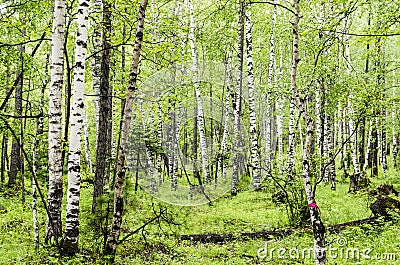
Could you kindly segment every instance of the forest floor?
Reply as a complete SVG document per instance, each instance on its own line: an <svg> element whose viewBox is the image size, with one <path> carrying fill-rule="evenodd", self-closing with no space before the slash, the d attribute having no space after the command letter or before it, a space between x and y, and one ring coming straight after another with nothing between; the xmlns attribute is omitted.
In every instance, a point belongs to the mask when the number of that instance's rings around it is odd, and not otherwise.
<svg viewBox="0 0 400 265"><path fill-rule="evenodd" d="M140 189L136 195L134 191L127 192L125 202L126 212L123 223L123 232L120 239L141 226L161 212L162 216L138 231L119 244L116 260L116 264L314 264L312 249L313 245L312 233L306 229L298 229L287 235L275 238L248 238L236 237L217 243L204 243L181 239L181 235L202 234L226 234L237 235L241 233L280 230L290 227L284 204L276 204L272 202L272 192L263 191L259 192L243 191L233 198L228 194L209 204L190 207L173 206L159 202ZM48 247L43 244L45 225L45 211L39 202L40 240L41 245L38 250L34 250L31 204L31 195L28 189L26 203L22 205L19 190L10 191L4 185L0 187L0 264L105 264L106 260L99 258L103 243L103 237L93 231L96 220L91 213L92 186L85 182L82 191L80 222L81 226L80 242L81 252L74 257L60 257L54 247ZM391 220L384 220L374 225L368 224L356 226L349 226L340 231L327 230L326 247L329 264L400 264L400 217L394 212ZM348 193L348 180L339 179L336 191L332 191L328 185L319 185L316 194L316 200L321 210L323 223L327 226L371 217L369 205L376 199L366 191L361 191L355 194ZM392 184L400 191L400 172L389 171L372 180L369 190L376 188L381 183ZM130 182L126 190L134 190Z"/></svg>

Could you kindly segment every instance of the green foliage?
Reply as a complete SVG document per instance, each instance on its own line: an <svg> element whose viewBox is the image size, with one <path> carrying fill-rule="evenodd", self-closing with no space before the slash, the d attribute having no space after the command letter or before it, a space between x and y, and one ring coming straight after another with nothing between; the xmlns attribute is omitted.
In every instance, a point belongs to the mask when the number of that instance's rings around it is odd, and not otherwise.
<svg viewBox="0 0 400 265"><path fill-rule="evenodd" d="M269 188L259 192L243 191L233 198L229 194L210 204L188 207L172 206L157 201L141 189L136 194L129 185L130 179L125 200L125 213L122 233L120 239L143 224L161 210L167 209L165 216L168 222L163 219L150 224L119 245L116 261L117 264L195 264L201 262L205 264L246 264L253 262L273 264L284 264L282 260L276 256L271 259L258 257L257 252L267 244L269 249L290 249L295 247L300 249L312 247L312 234L300 231L282 239L271 239L267 241L262 239L229 241L222 244L204 244L178 240L180 234L223 233L231 233L235 235L246 232L280 229L290 226L291 222L285 213L286 205L272 203L273 188ZM60 264L105 264L107 259L101 257L103 243L102 232L95 229L94 222L100 223L91 213L91 194L90 187L82 189L80 243L80 253L71 258L61 258L54 248L41 246L38 251L34 251L32 237L32 218L29 209L30 201L23 207L19 201L18 193L6 195L4 186L0 190L0 241L3 246L0 250L0 264ZM336 191L332 191L328 185L319 187L316 199L321 209L323 222L327 226L369 217L370 213L368 205L371 201L367 193L351 194L347 193L348 183L338 184ZM344 229L339 233L327 233L327 247L339 248L338 243L345 238L350 247L362 249L371 248L374 255L380 253L397 253L400 230L396 215L393 221L377 226L369 225ZM397 171L389 171L379 179L375 180L372 188L384 179L386 183L393 183L397 189L400 185ZM45 213L41 205L39 211L41 239L44 237ZM113 194L105 194L101 199L104 203L102 213L106 212L105 204ZM380 264L375 260L359 260L360 264ZM347 264L348 260L340 257L334 260L339 264ZM305 264L313 264L313 259L304 259ZM288 264L293 264L294 260L287 259Z"/></svg>

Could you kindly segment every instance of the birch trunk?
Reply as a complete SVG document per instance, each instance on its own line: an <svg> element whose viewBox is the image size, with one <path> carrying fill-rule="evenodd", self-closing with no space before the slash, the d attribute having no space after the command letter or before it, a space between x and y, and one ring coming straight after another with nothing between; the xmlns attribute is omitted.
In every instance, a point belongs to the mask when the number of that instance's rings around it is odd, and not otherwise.
<svg viewBox="0 0 400 265"><path fill-rule="evenodd" d="M162 136L163 126L161 119L162 119L161 105L162 104L158 103L158 124L157 129L158 139L162 139L163 135ZM162 169L162 159L161 155L158 155L157 158L157 162L158 180L160 186L163 182ZM160 150L162 148L162 144L160 140L159 145Z"/></svg>
<svg viewBox="0 0 400 265"><path fill-rule="evenodd" d="M316 132L317 146L318 154L323 160L323 131L322 112L322 107L321 92L320 87L319 85L316 89L315 93L316 109ZM319 164L319 166L319 172L321 169ZM319 83L321 83L320 80Z"/></svg>
<svg viewBox="0 0 400 265"><path fill-rule="evenodd" d="M387 140L386 133L385 120L387 120L387 112L385 107L383 107L382 113L384 118L381 122L381 162L382 170L385 172L387 169ZM385 101L385 99L382 100Z"/></svg>
<svg viewBox="0 0 400 265"><path fill-rule="evenodd" d="M49 117L48 140L48 157L49 181L48 204L49 215L47 217L45 243L52 239L57 243L62 231L61 214L61 208L63 192L62 167L62 154L61 149L62 145L61 140L62 134L61 119L62 121L61 103L63 83L64 65L64 35L66 0L55 0L51 48L50 86L49 93Z"/></svg>
<svg viewBox="0 0 400 265"><path fill-rule="evenodd" d="M146 144L146 157L147 155L146 168L148 169L150 177L150 181L149 184L150 188L150 192L151 194L155 194L158 190L157 188L157 184L154 177L154 163L153 154L150 148L151 147ZM146 123L146 118L143 114L142 120L142 124L144 132L147 133L148 131L148 127ZM140 109L141 113L145 114L144 110L143 105L143 100L140 100Z"/></svg>
<svg viewBox="0 0 400 265"><path fill-rule="evenodd" d="M136 31L136 35L133 58L128 89L126 96L125 108L121 120L121 133L115 178L114 197L114 205L112 226L108 236L105 253L110 255L115 256L116 249L120 232L122 222L123 204L123 193L125 177L125 170L126 172L125 163L126 153L128 145L128 138L132 114L133 98L137 88L137 80L140 55L141 55L141 49L143 38L143 33L145 13L148 4L148 0L141 0L138 16L138 23Z"/></svg>
<svg viewBox="0 0 400 265"><path fill-rule="evenodd" d="M72 98L71 123L70 140L68 159L68 183L67 198L65 235L63 243L63 252L70 254L75 254L78 250L79 222L80 185L81 179L80 170L81 172L81 146L82 132L84 117L84 95L85 73L85 63L87 40L88 16L89 0L79 0L78 13L77 19L78 25L78 29L76 41L75 56L74 91Z"/></svg>
<svg viewBox="0 0 400 265"><path fill-rule="evenodd" d="M247 55L247 69L248 87L249 97L250 125L251 147L251 162L253 177L253 186L256 191L260 189L261 181L261 172L259 163L258 148L257 120L256 117L255 100L254 95L255 89L253 69L252 44L252 32L251 11L248 9L246 9L246 33Z"/></svg>
<svg viewBox="0 0 400 265"><path fill-rule="evenodd" d="M277 140L278 162L278 168L280 177L284 176L283 175L283 163L284 159L283 152L283 120L284 100L283 93L284 95L283 76L283 50L281 46L280 48L280 58L279 79L279 83L280 91L277 102L276 103L276 108L278 113L277 118Z"/></svg>
<svg viewBox="0 0 400 265"><path fill-rule="evenodd" d="M372 144L371 139L372 141L373 126L373 122L371 119L369 123L369 128L368 132L366 150L366 161L364 165L364 169L362 170L366 171L370 166L372 158L371 159L372 153L371 155L372 148Z"/></svg>
<svg viewBox="0 0 400 265"><path fill-rule="evenodd" d="M365 148L368 148L368 144L366 147L365 145L365 141L366 123L366 119L367 118L363 117L362 118L360 126L360 133L361 139L359 151L360 159L360 168L362 168L364 172L365 171L366 171L368 160L367 160ZM369 70L369 57L370 45L371 44L367 43L366 48L366 54L367 54L365 62L365 73L368 74ZM369 12L367 23L368 27L370 27L371 20L370 19L370 14Z"/></svg>
<svg viewBox="0 0 400 265"><path fill-rule="evenodd" d="M158 191L157 184L157 182L155 178L155 172L156 160L156 156L160 157L159 155L155 154L151 154L151 158L150 162L151 164L149 168L151 169L150 182L150 192L154 194ZM157 39L158 15L156 11L157 5L157 0L152 0L151 10L153 14L153 20L152 18L153 28L152 37L153 43L156 43ZM157 68L157 62L156 47L153 47L154 51L153 58L153 68L155 72ZM155 117L154 113L152 111L151 116L151 125L153 128L156 126ZM152 98L156 98L155 84L154 86L153 84L152 91ZM157 170L158 174L162 173ZM142 113L144 113L143 110Z"/></svg>
<svg viewBox="0 0 400 265"><path fill-rule="evenodd" d="M357 152L357 134L354 121L354 113L351 100L352 102L353 96L351 91L350 94L348 102L348 108L347 106L349 117L349 132L351 136L349 143L350 143L352 162L354 171L354 175L357 175L359 171L359 164ZM345 38L344 40L346 44L345 45L345 53L347 64L347 73L350 74L351 72L351 59L350 52L349 35L347 34L349 30L349 26L348 25L349 21L348 17L346 17L345 24Z"/></svg>
<svg viewBox="0 0 400 265"><path fill-rule="evenodd" d="M92 60L92 74L93 86L95 109L96 133L96 144L98 141L100 109L99 103L100 97L100 90L101 68L101 50L98 48L101 48L101 16L103 4L102 5L102 0L94 0L93 7L93 15L96 25L93 25L94 30L93 33L93 46L95 53ZM124 45L122 49L125 49Z"/></svg>
<svg viewBox="0 0 400 265"><path fill-rule="evenodd" d="M206 184L211 182L211 179L208 168L208 159L206 138L205 131L205 125L203 107L201 95L199 86L198 81L198 58L196 46L195 41L195 33L194 35L195 26L193 6L191 0L189 0L190 22L190 28L189 37L191 46L193 63L192 67L193 73L193 80L197 105L197 117L199 133L200 147L202 163L202 167L204 175L205 182Z"/></svg>
<svg viewBox="0 0 400 265"><path fill-rule="evenodd" d="M235 196L237 193L237 185L239 177L239 162L240 158L239 151L239 147L240 135L239 137L240 129L240 105L242 88L243 74L243 67L244 33L244 4L242 0L239 0L239 9L238 16L239 14L238 23L238 72L234 103L234 125L233 132L234 136L233 145L233 153L234 157L232 179L232 185L231 194Z"/></svg>
<svg viewBox="0 0 400 265"><path fill-rule="evenodd" d="M229 113L231 82L232 84L232 77L229 65L231 61L231 55L229 52L228 59L226 60L226 64L225 66L227 74L227 83L225 89L225 98L224 115L223 120L224 118L224 124L222 137L221 144L220 163L222 171L222 178L226 179L227 170L227 166L226 155L228 152L228 146L229 124Z"/></svg>
<svg viewBox="0 0 400 265"><path fill-rule="evenodd" d="M289 125L288 132L289 130L288 141L288 157L287 172L289 180L293 180L295 176L294 168L295 164L295 156L294 158L295 152L295 100L293 96L290 97L289 112Z"/></svg>
<svg viewBox="0 0 400 265"><path fill-rule="evenodd" d="M173 161L174 161L172 176L171 185L172 190L176 190L177 188L177 173L178 169L179 143L180 125L181 121L181 114L182 116L181 109L181 105L179 102L178 107L178 113L176 117L176 121L174 135L174 142L173 140L174 145L173 147L174 153L174 157Z"/></svg>
<svg viewBox="0 0 400 265"><path fill-rule="evenodd" d="M273 75L275 64L275 28L277 12L277 7L275 4L274 8L271 25L271 32L270 47L269 56L268 79L268 89L266 97L266 113L265 111L266 116L265 133L266 133L265 138L265 144L266 146L265 150L266 156L266 162L265 160L266 166L267 176L271 176L271 142L272 138L271 133L272 122L273 116L272 118L271 99L271 95L273 84L273 79L274 73ZM278 3L278 0L276 0L273 2Z"/></svg>
<svg viewBox="0 0 400 265"><path fill-rule="evenodd" d="M302 116L306 123L307 127L307 131L303 153L302 162L303 168L302 175L308 204L310 211L312 227L314 235L314 255L316 264L319 265L326 264L325 237L325 227L315 206L316 205L312 189L310 175L311 177L310 166L311 162L310 159L312 155L314 132L315 130L313 121L309 115L301 98L297 90L296 78L297 72L297 65L299 60L298 56L299 36L298 26L299 22L299 0L294 0L294 8L293 37L293 49L292 70L291 77L292 95L296 100Z"/></svg>
<svg viewBox="0 0 400 265"><path fill-rule="evenodd" d="M342 103L340 102L338 102L337 121L337 146L341 147L343 144L343 127L344 129L343 122L343 110ZM339 166L340 170L343 166L344 152L343 150L339 152L338 157L339 162Z"/></svg>
<svg viewBox="0 0 400 265"><path fill-rule="evenodd" d="M331 116L328 114L326 118L326 122L327 126L326 131L327 129L327 145L328 151L329 163L330 163L326 171L328 172L328 179L330 180L331 184L331 188L332 190L336 190L336 163L334 157L334 140L332 128L333 123L331 119Z"/></svg>

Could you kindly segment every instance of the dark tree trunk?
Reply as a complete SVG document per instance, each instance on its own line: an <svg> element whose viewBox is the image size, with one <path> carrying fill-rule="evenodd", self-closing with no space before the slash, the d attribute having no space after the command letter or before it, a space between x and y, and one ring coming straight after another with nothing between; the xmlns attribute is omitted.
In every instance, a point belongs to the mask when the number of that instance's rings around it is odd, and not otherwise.
<svg viewBox="0 0 400 265"><path fill-rule="evenodd" d="M72 87L72 69L70 64L67 46L68 46L68 38L66 37L64 43L64 51L66 70L66 79L67 83L65 87L65 113L64 134L62 146L62 155L61 153L62 168L64 169L66 153L67 149L66 148L68 145L70 122L71 107ZM69 32L71 24L73 20L71 19L70 19L66 27L66 31L65 36L69 36Z"/></svg>
<svg viewBox="0 0 400 265"><path fill-rule="evenodd" d="M22 159L21 154L20 147L17 141L13 138L12 145L11 156L9 176L8 185L10 188L16 184L17 174L19 170L21 170ZM20 72L16 75L21 76L19 79L15 89L15 101L14 105L15 109L15 114L18 116L22 116L22 102L23 82L23 78L24 74L23 67L23 54L22 56ZM14 123L15 126L19 126L21 128L22 124L21 123L21 119L17 119L19 120ZM19 49L21 49L21 53L23 53L24 49L23 47Z"/></svg>
<svg viewBox="0 0 400 265"><path fill-rule="evenodd" d="M92 205L92 212L96 212L96 203L98 198L103 194L104 184L109 165L109 144L107 141L111 139L109 136L109 121L111 110L110 101L111 103L109 78L110 70L110 45L111 23L111 14L110 5L107 0L103 0L103 37L101 67L100 92L99 107L99 118L98 133L96 155L96 170L94 180L94 191Z"/></svg>
<svg viewBox="0 0 400 265"><path fill-rule="evenodd" d="M6 134L3 134L2 143L1 163L0 174L0 180L3 184L5 180L5 172L7 168L6 166L8 158L8 154L7 150L8 146L8 138Z"/></svg>

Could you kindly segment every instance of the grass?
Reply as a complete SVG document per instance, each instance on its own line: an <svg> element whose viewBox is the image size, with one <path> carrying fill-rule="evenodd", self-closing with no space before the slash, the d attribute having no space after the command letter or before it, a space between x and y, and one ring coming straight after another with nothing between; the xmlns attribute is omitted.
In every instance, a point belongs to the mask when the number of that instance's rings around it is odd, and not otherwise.
<svg viewBox="0 0 400 265"><path fill-rule="evenodd" d="M288 227L289 223L284 205L277 205L272 202L270 193L264 192L243 191L236 196L225 195L210 204L187 207L166 204L155 199L142 190L135 194L128 182L128 191L126 197L126 212L123 224L123 232L132 231L154 215L153 211L168 208L166 217L177 225L170 225L165 222L151 224L119 245L116 260L116 264L314 264L313 256L308 257L307 252L313 245L312 233L300 231L280 239L266 241L262 239L250 240L235 240L221 244L206 244L179 240L180 234L221 233L236 233L278 229ZM31 204L29 192L25 206L21 204L18 192L0 186L0 264L105 264L99 253L103 240L93 232L91 209L92 190L90 186L83 187L81 205L81 232L80 239L81 253L72 258L60 258L54 248L42 245L38 250L34 250L32 225ZM327 232L326 243L329 264L396 264L393 254L400 261L400 226L395 215L394 221L384 222L378 226L364 225L356 227L349 227L339 233ZM326 226L370 217L371 213L368 207L373 200L366 191L353 194L348 193L348 183L342 181L338 183L336 191L332 191L329 186L322 185L318 186L316 200L321 209L323 222ZM400 189L400 173L393 171L389 171L376 179L372 179L371 189L382 183L394 184L395 188ZM41 241L44 237L45 213L40 202L39 209Z"/></svg>

